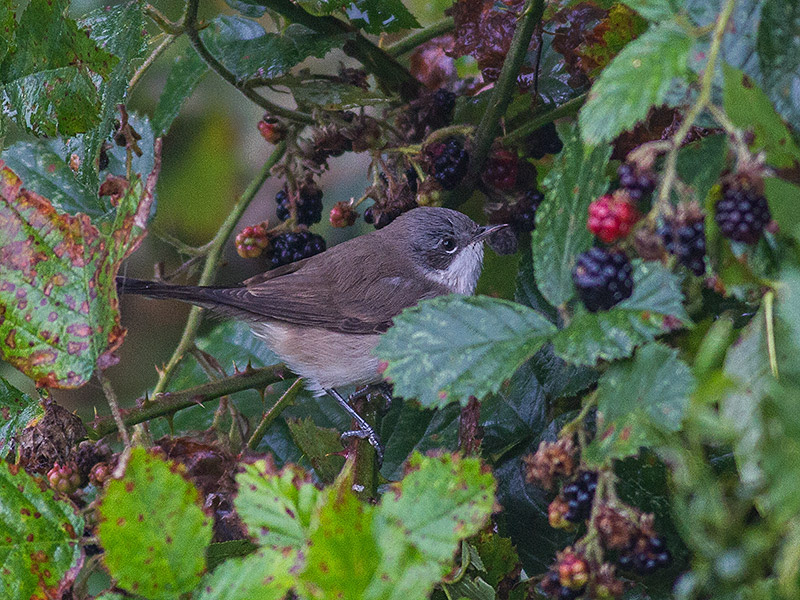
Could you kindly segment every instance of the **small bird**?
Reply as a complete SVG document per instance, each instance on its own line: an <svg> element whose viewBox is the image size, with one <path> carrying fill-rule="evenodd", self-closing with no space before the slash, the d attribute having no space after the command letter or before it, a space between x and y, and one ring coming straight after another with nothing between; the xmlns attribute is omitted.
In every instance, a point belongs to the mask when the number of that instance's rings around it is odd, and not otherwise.
<svg viewBox="0 0 800 600"><path fill-rule="evenodd" d="M263 273L232 287L206 287L177 285L119 277L117 283L119 292L161 299L175 299L210 309L217 313L248 322L253 332L295 373L305 379L307 387L317 395L328 393L355 419L360 429L343 435L369 439L381 458L382 450L377 435L335 389L342 386L380 384L379 360L373 353L381 334L391 328L393 318L406 308L416 305L421 300L453 293L467 295L474 293L482 267L484 239L507 225L481 227L464 214L446 208L422 207L404 213L387 226L337 245L317 255Z"/></svg>

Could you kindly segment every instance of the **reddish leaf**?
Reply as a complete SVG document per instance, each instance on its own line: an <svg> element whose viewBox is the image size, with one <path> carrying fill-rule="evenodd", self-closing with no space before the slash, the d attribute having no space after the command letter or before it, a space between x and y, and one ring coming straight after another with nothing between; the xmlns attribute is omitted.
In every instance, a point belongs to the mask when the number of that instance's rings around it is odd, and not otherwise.
<svg viewBox="0 0 800 600"><path fill-rule="evenodd" d="M155 167L145 183L137 176L124 194L118 198L115 219L94 224L85 214L68 215L55 209L48 199L24 188L23 181L0 161L0 356L35 380L38 386L69 388L81 386L90 378L96 366L102 369L116 363L114 352L122 342L126 331L120 325L115 279L120 263L139 243L145 234L158 171L160 143L156 143Z"/></svg>

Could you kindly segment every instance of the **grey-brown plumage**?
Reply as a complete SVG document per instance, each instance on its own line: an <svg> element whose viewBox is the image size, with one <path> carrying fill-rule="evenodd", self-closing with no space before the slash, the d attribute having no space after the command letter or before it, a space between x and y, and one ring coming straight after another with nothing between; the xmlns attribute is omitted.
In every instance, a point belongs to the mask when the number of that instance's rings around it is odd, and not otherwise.
<svg viewBox="0 0 800 600"><path fill-rule="evenodd" d="M394 316L421 300L451 293L470 294L474 292L482 263L484 238L494 230L480 227L465 215L448 209L427 207L409 211L384 228L337 245L320 254L252 278L235 287L211 287L181 286L123 278L118 279L119 292L186 301L250 323L253 330L293 371L307 380L310 388L318 392L345 385L361 385L380 381L377 358L371 355L380 335L390 327Z"/></svg>

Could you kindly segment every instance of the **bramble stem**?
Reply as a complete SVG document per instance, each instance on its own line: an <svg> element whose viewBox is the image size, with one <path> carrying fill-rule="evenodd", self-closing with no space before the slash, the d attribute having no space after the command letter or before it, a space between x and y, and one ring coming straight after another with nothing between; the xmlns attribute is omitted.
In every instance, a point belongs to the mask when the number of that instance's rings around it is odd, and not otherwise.
<svg viewBox="0 0 800 600"><path fill-rule="evenodd" d="M285 152L286 146L285 142L281 142L266 161L259 172L245 190L215 235L210 244L198 285L208 285L212 283L216 275L224 246L231 233L244 212L270 174L271 168L278 162ZM154 394L159 394L165 390L174 370L188 352L192 349L196 335L202 319L203 309L195 306L190 311L181 339L166 366L160 371L158 381L154 389Z"/></svg>
<svg viewBox="0 0 800 600"><path fill-rule="evenodd" d="M129 82L128 88L129 92L132 91L143 75L147 70L155 61L178 37L176 34L172 34L166 33L164 38L145 60L136 71Z"/></svg>
<svg viewBox="0 0 800 600"><path fill-rule="evenodd" d="M259 369L248 369L228 377L176 392L159 393L147 398L140 398L135 408L119 411L121 420L127 427L157 418L173 414L179 410L219 398L237 392L250 389L260 390L272 384L283 380L287 372L284 365L279 364ZM101 417L86 425L89 438L98 439L116 430L119 426L113 418Z"/></svg>
<svg viewBox="0 0 800 600"><path fill-rule="evenodd" d="M263 438L267 430L284 409L291 405L299 393L302 389L302 378L297 378L293 384L286 390L276 402L264 415L247 443L247 447L251 450L255 450Z"/></svg>
<svg viewBox="0 0 800 600"><path fill-rule="evenodd" d="M385 48L386 53L393 57L398 57L413 50L420 45L449 32L454 29L454 18L448 17L423 29L407 36L390 45Z"/></svg>
<svg viewBox="0 0 800 600"><path fill-rule="evenodd" d="M585 102L588 94L584 93L554 108L532 118L519 127L513 130L501 138L502 144L511 144L519 141L532 133L539 128L560 118L577 114L579 110Z"/></svg>
<svg viewBox="0 0 800 600"><path fill-rule="evenodd" d="M122 412L119 406L115 392L109 380L105 376L102 369L98 369L96 373L98 379L101 385L111 410L113 421L109 423L111 430L107 433L112 433L114 426L119 432L123 443L126 448L130 447L131 441L126 425L122 416Z"/></svg>

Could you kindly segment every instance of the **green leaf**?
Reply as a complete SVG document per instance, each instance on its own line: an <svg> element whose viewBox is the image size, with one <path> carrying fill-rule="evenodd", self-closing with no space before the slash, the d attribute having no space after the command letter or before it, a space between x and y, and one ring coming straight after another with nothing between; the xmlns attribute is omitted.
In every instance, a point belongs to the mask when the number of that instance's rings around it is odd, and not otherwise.
<svg viewBox="0 0 800 600"><path fill-rule="evenodd" d="M679 430L695 382L688 366L677 357L678 351L659 344L650 344L639 349L632 360L613 363L599 381L597 395L599 416L597 435L587 450L586 459L601 464L615 458L621 458L637 453L640 445L647 441L650 430L673 432Z"/></svg>
<svg viewBox="0 0 800 600"><path fill-rule="evenodd" d="M307 539L310 525L319 501L320 493L307 473L295 465L288 465L280 471L276 471L272 463L262 460L246 466L244 472L237 476L239 491L235 501L236 510L246 526L251 537L260 545L285 546L300 550L304 547Z"/></svg>
<svg viewBox="0 0 800 600"><path fill-rule="evenodd" d="M356 26L371 34L379 34L383 32L395 32L405 29L422 27L416 18L410 13L401 0L354 0L346 4L345 13L352 23Z"/></svg>
<svg viewBox="0 0 800 600"><path fill-rule="evenodd" d="M718 183L722 171L725 167L726 161L727 135L712 135L702 139L695 143L689 144L681 149L678 156L677 170L680 179L694 190L696 198L702 207L713 186Z"/></svg>
<svg viewBox="0 0 800 600"><path fill-rule="evenodd" d="M40 418L44 413L41 403L12 386L0 376L0 457L8 454L9 449L8 445L12 442L18 433L36 419Z"/></svg>
<svg viewBox="0 0 800 600"><path fill-rule="evenodd" d="M96 190L98 178L97 161L102 144L106 141L112 132L115 119L120 118L118 105L126 101L129 82L136 65L136 59L141 57L147 48L146 41L144 14L144 2L140 0L130 0L108 10L104 7L91 12L81 21L81 25L90 28L91 39L106 51L119 58L108 77L100 83L99 92L101 103L100 122L82 138L83 149L79 171L79 178L86 185ZM139 143L147 154L150 147L143 140ZM149 172L152 167L137 172Z"/></svg>
<svg viewBox="0 0 800 600"><path fill-rule="evenodd" d="M299 106L310 107L325 110L345 110L369 106L378 106L392 102L391 98L378 92L366 90L357 86L341 82L308 78L297 78L283 77L279 83L289 88Z"/></svg>
<svg viewBox="0 0 800 600"><path fill-rule="evenodd" d="M241 558L249 555L259 548L247 539L238 539L221 542L211 543L208 547L206 553L206 557L208 569L212 571L219 565L232 558Z"/></svg>
<svg viewBox="0 0 800 600"><path fill-rule="evenodd" d="M203 29L200 35L209 52L240 80L255 76L273 78L284 74L291 68L311 56L321 58L331 50L341 46L352 36L346 33L340 34L320 34L300 24L291 24L280 34L266 33L260 24L253 20L235 16L222 15L213 20L207 28Z"/></svg>
<svg viewBox="0 0 800 600"><path fill-rule="evenodd" d="M117 362L113 352L121 345L125 331L120 324L115 277L122 260L134 249L145 233L144 228L153 198L143 191L140 179L135 179L125 195L119 199L114 222L104 223L100 230L84 215L73 216L57 211L47 199L22 188L22 181L7 167L0 169L0 340L0 356L31 377L41 386L69 388L83 385L92 375L96 367L104 368Z"/></svg>
<svg viewBox="0 0 800 600"><path fill-rule="evenodd" d="M285 597L287 593L296 583L295 571L299 560L296 551L288 549L261 548L247 557L228 560L220 566L211 574L206 576L199 587L200 593L195 597L200 600L279 600Z"/></svg>
<svg viewBox="0 0 800 600"><path fill-rule="evenodd" d="M178 115L182 105L191 95L195 88L209 69L207 65L192 47L188 46L184 52L176 58L168 77L164 88L158 101L153 117L153 127L157 136L166 135L173 121Z"/></svg>
<svg viewBox="0 0 800 600"><path fill-rule="evenodd" d="M335 429L318 427L310 418L290 420L287 423L295 443L311 463L317 476L325 483L331 484L344 466L344 458L340 454L343 445L340 440L341 432Z"/></svg>
<svg viewBox="0 0 800 600"><path fill-rule="evenodd" d="M558 323L559 316L557 310L553 306L548 303L539 290L534 273L534 268L533 255L530 247L522 248L516 280L514 299L517 302L540 312L546 316L554 323Z"/></svg>
<svg viewBox="0 0 800 600"><path fill-rule="evenodd" d="M73 215L80 212L95 219L106 216L113 208L80 182L63 158L51 148L51 144L42 141L30 143L26 142L18 142L3 151L2 158L5 162L23 181L27 189L47 198L57 210Z"/></svg>
<svg viewBox="0 0 800 600"><path fill-rule="evenodd" d="M13 51L15 46L14 39L16 32L17 24L15 16L15 6L12 0L2 0L0 3L0 65L10 51Z"/></svg>
<svg viewBox="0 0 800 600"><path fill-rule="evenodd" d="M791 123L797 123L800 118L800 39L797 34L800 24L800 0L766 0L763 6L758 32L757 43L758 54L765 91L774 104L778 112Z"/></svg>
<svg viewBox="0 0 800 600"><path fill-rule="evenodd" d="M671 22L654 25L648 31L625 47L600 75L591 89L588 100L580 112L579 119L582 137L589 144L608 142L646 117L651 107L659 105L663 103L674 79L687 77L688 71L688 60L692 41L684 29Z"/></svg>
<svg viewBox="0 0 800 600"><path fill-rule="evenodd" d="M0 597L10 600L23 600L58 597L62 582L67 586L76 578L77 569L72 570L82 561L82 549L78 543L83 533L84 522L71 503L65 500L57 501L54 492L43 482L30 476L18 466L0 460L0 497L3 503L0 516Z"/></svg>
<svg viewBox="0 0 800 600"><path fill-rule="evenodd" d="M498 390L526 359L533 355L556 328L537 312L518 304L499 299L451 295L421 302L395 318L393 327L382 337L376 352L389 365L384 374L394 383L395 393L405 398L417 398L424 407L440 407L456 400L465 405L471 395L480 398Z"/></svg>
<svg viewBox="0 0 800 600"><path fill-rule="evenodd" d="M537 210L536 220L537 226L532 235L533 262L537 285L545 299L553 306L559 306L570 300L576 293L571 276L576 256L591 247L592 237L586 226L589 204L606 191L608 180L605 172L612 148L608 145L595 148L585 147L580 140L577 128L564 126L558 132L565 146L544 181L545 199Z"/></svg>
<svg viewBox="0 0 800 600"><path fill-rule="evenodd" d="M658 262L638 263L634 270L634 290L632 296L609 310L595 313L580 312L573 318L568 327L558 332L553 339L555 353L568 362L585 365L593 365L599 360L612 360L630 356L636 347L689 322L688 317L682 305L683 299L679 277L670 272Z"/></svg>
<svg viewBox="0 0 800 600"><path fill-rule="evenodd" d="M770 164L775 167L790 167L800 161L800 150L788 129L773 107L771 101L752 79L740 71L723 63L724 85L724 108L728 116L737 127L752 131L754 138L751 146L755 150L765 150Z"/></svg>
<svg viewBox="0 0 800 600"><path fill-rule="evenodd" d="M764 180L765 186L765 194L772 214L779 225L781 232L793 236L796 240L800 238L800 204L797 200L800 196L800 187L785 180L775 177L769 177Z"/></svg>
<svg viewBox="0 0 800 600"><path fill-rule="evenodd" d="M226 4L232 8L238 11L246 17L257 18L262 16L266 11L266 7L264 4L263 0L226 0Z"/></svg>
<svg viewBox="0 0 800 600"><path fill-rule="evenodd" d="M205 552L213 534L210 519L202 512L198 490L180 474L182 469L174 463L162 460L141 448L132 448L123 478L108 481L98 508L99 520L97 535L105 551L103 559L110 574L121 588L153 600L171 600L196 587L205 568Z"/></svg>
<svg viewBox="0 0 800 600"><path fill-rule="evenodd" d="M640 14L643 17L651 21L657 22L669 19L681 10L683 4L683 0L623 0L623 3Z"/></svg>

